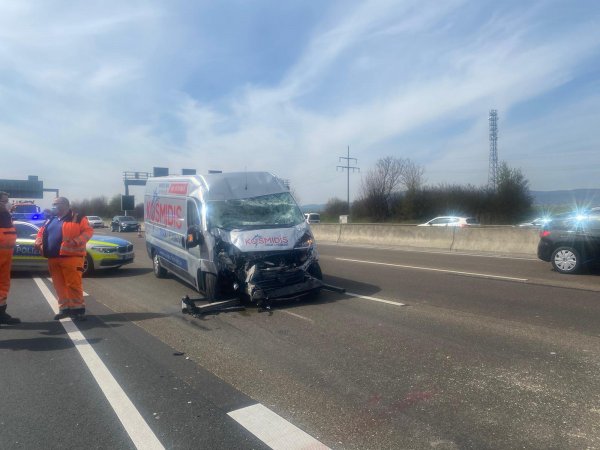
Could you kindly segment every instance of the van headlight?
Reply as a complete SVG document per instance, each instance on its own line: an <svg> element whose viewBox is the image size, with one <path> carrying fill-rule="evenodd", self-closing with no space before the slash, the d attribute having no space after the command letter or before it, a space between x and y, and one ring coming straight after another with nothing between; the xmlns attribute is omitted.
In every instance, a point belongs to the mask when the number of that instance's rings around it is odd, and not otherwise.
<svg viewBox="0 0 600 450"><path fill-rule="evenodd" d="M312 247L314 243L314 239L312 235L306 233L296 242L295 249L308 249Z"/></svg>
<svg viewBox="0 0 600 450"><path fill-rule="evenodd" d="M97 246L95 247L91 247L91 249L97 252L107 254L112 253L116 253L118 249L117 247L109 247L101 246Z"/></svg>

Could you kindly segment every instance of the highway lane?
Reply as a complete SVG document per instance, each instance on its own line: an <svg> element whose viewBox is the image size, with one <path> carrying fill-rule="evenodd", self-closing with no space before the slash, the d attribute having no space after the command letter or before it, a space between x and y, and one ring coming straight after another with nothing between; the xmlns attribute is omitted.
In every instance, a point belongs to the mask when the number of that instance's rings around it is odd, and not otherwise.
<svg viewBox="0 0 600 450"><path fill-rule="evenodd" d="M84 284L92 299L124 321L130 320L152 336L189 356L191 361L257 402L261 403L332 448L600 448L599 410L600 328L600 303L595 287L598 275L584 275L578 280L556 279L546 263L516 259L332 246L321 246L323 272L327 282L346 287L350 292L406 304L401 306L324 291L318 299L282 303L270 314L253 310L194 318L180 313L179 298L194 291L176 279L155 280L141 239L130 233L121 235L134 241L137 254L135 264L87 279ZM452 273L452 271L528 279L520 281ZM368 261L394 265L367 264L355 261Z"/></svg>
<svg viewBox="0 0 600 450"><path fill-rule="evenodd" d="M590 289L568 288L572 280L558 280L545 262L433 253L321 246L323 268L327 282L348 288L351 292L406 303L404 308L324 291L319 300L285 303L270 315L252 309L198 319L180 315L178 298L193 291L177 279L155 280L150 272L150 260L138 249L138 267L89 280L90 290L106 286L102 302L117 310L159 311L169 317L144 322L139 325L168 344L183 346L198 364L275 411L333 448L417 448L429 446L486 448L522 446L537 447L598 445L595 405L598 400L598 338L600 327L595 275L585 275L574 283ZM532 283L343 261L337 258L361 260L532 279ZM108 290L103 278L111 278Z"/></svg>
<svg viewBox="0 0 600 450"><path fill-rule="evenodd" d="M52 320L54 313L44 297L44 289L51 284L44 278L18 276L13 281L10 310L23 319L22 325L2 326L0 333L0 444L1 449L73 449L142 448L146 449L181 448L269 448L228 417L226 413L257 404L250 399L192 363L183 355L150 336L132 323L88 297L89 320L75 324L68 319L60 322ZM136 320L145 320L159 315L151 313L135 315Z"/></svg>

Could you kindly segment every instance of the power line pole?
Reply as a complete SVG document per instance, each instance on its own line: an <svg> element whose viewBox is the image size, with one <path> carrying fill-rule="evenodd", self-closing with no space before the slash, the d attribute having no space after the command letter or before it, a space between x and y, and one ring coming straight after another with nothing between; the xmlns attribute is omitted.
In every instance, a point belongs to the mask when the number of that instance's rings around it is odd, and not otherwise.
<svg viewBox="0 0 600 450"><path fill-rule="evenodd" d="M339 161L346 160L346 166L336 166L336 171L340 170L343 172L345 168L347 172L347 203L348 215L350 212L349 187L349 180L350 170L352 169L353 172L357 171L360 172L360 168L355 166L350 166L350 161L353 160L357 164L357 158L350 158L349 153L349 145L347 148L347 157L339 157Z"/></svg>

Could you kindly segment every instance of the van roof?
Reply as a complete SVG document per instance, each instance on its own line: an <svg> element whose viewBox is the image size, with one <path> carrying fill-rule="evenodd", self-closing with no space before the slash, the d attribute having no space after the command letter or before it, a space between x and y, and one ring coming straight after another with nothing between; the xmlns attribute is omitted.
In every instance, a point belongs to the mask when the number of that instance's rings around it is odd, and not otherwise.
<svg viewBox="0 0 600 450"><path fill-rule="evenodd" d="M210 174L204 176L208 186L208 197L212 200L225 200L235 198L246 198L277 193L288 191L280 179L268 172L230 172L232 173Z"/></svg>
<svg viewBox="0 0 600 450"><path fill-rule="evenodd" d="M205 191L204 196L207 200L213 200L218 201L234 199L241 199L284 192L289 192L289 190L280 179L268 172L230 172L228 173L217 173L202 175L163 177L152 178L151 180L155 182L184 182L192 180Z"/></svg>

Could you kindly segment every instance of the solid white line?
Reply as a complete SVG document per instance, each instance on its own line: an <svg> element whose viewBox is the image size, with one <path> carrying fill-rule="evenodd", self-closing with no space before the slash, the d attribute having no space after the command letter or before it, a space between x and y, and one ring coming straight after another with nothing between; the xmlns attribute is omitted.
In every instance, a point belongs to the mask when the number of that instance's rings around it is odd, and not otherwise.
<svg viewBox="0 0 600 450"><path fill-rule="evenodd" d="M366 245L368 244L344 244L332 242L328 243L325 241L318 241L319 246L343 247L362 248L385 250L414 253L425 253L451 255L467 256L487 258L508 259L534 261L540 260L536 257L518 256L503 254L496 254L474 253L460 251L442 250L433 250L418 248L413 248L398 246Z"/></svg>
<svg viewBox="0 0 600 450"><path fill-rule="evenodd" d="M162 445L131 401L109 371L80 331L70 318L60 319L60 321L91 373L114 410L137 449L164 450ZM33 278L50 306L54 312L59 313L56 299L42 280L38 278Z"/></svg>
<svg viewBox="0 0 600 450"><path fill-rule="evenodd" d="M415 266L404 265L387 263L370 261L341 258L335 258L336 260L369 264L379 265L409 269L430 271L437 272L454 274L459 275L479 277L484 278L506 280L512 281L525 282L529 279L503 276L487 274L467 272L449 270Z"/></svg>
<svg viewBox="0 0 600 450"><path fill-rule="evenodd" d="M345 295L364 299L377 302L395 305L398 306L406 306L405 304L398 302L367 296L352 293L346 292Z"/></svg>
<svg viewBox="0 0 600 450"><path fill-rule="evenodd" d="M83 296L86 297L84 296L89 296L89 294L87 292L83 291ZM47 280L51 283L52 283L52 279L51 277L47 277Z"/></svg>
<svg viewBox="0 0 600 450"><path fill-rule="evenodd" d="M230 412L227 414L271 448L275 450L281 450L328 449L328 447L261 404L256 404Z"/></svg>

